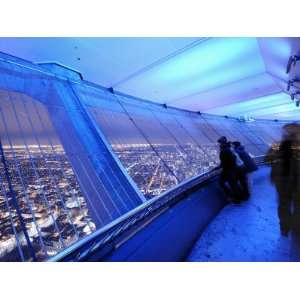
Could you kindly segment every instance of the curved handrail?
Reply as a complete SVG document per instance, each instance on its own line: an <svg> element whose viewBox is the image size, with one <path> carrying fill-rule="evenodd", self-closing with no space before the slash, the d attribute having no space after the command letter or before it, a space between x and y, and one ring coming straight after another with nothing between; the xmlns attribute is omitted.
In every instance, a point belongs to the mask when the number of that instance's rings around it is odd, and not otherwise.
<svg viewBox="0 0 300 300"><path fill-rule="evenodd" d="M64 250L48 260L49 262L60 261L83 261L85 260L96 252L115 241L124 233L132 233L133 229L137 230L136 225L138 224L140 229L149 219L153 220L153 216L157 217L169 207L170 207L176 203L190 191L197 187L198 189L200 185L204 185L209 181L213 179L220 174L220 168L216 167L208 172L195 176L179 184L173 188L159 195L144 203L125 214L103 227L97 230ZM254 158L257 164L261 164L266 163L265 156L258 156Z"/></svg>

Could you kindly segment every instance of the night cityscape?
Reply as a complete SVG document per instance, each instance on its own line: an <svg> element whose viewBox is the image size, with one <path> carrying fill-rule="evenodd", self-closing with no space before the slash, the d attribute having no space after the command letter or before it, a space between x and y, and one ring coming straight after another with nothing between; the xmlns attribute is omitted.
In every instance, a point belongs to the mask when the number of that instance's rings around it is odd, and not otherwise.
<svg viewBox="0 0 300 300"><path fill-rule="evenodd" d="M14 146L4 145L3 149L6 163L8 167L9 176L29 238L38 260L42 261L56 254L81 238L89 234L96 229L88 211L87 204L78 184L76 177L66 154L61 145L42 145ZM210 170L218 165L219 150L216 144L198 146L194 144L175 145L165 144L112 144L113 149L129 174L145 197L149 199L160 194L185 180ZM29 250L20 222L20 218L14 205L4 169L3 162L0 166L1 175L0 214L1 221L0 232L0 260L7 261L19 260L20 255L26 260L32 260Z"/></svg>
<svg viewBox="0 0 300 300"><path fill-rule="evenodd" d="M89 216L88 210L85 199L81 192L75 175L62 146L37 145L21 146L14 146L13 149L4 144L3 148L11 182L26 229L38 260L44 260L48 257L56 254L79 239L95 230L95 226ZM0 260L7 261L20 260L18 251L23 252L24 260L31 260L29 250L21 226L17 211L13 204L12 196L5 175L3 162L0 166L1 177L0 214L1 223L0 228Z"/></svg>
<svg viewBox="0 0 300 300"><path fill-rule="evenodd" d="M182 146L162 144L158 145L138 144L112 145L114 150L130 175L147 199L151 198L158 195L185 180L199 174L204 173L213 168L217 165L218 157L218 152L217 147L213 145L207 146L203 150L194 144L187 144Z"/></svg>

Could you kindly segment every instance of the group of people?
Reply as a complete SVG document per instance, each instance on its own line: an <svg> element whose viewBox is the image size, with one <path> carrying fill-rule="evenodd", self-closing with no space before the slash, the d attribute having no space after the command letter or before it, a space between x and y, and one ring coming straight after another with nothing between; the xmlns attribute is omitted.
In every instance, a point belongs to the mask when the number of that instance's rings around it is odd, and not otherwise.
<svg viewBox="0 0 300 300"><path fill-rule="evenodd" d="M220 160L220 164L222 171L220 178L220 185L224 191L227 196L229 201L233 204L238 205L249 198L250 194L248 178L248 174L256 170L257 170L257 165L241 144L241 143L237 141L233 142L228 141L226 137L222 136L218 141L220 148L219 156Z"/></svg>
<svg viewBox="0 0 300 300"><path fill-rule="evenodd" d="M278 197L278 214L281 234L287 236L291 231L297 235L298 250L300 246L300 124L291 123L283 126L283 136L282 141L278 144L273 145L265 157L268 163L271 167L271 183L275 186ZM250 195L248 177L249 173L257 170L257 165L241 144L240 142L229 142L226 137L222 136L218 141L220 148L220 164L222 171L220 178L220 184L225 193L232 204L241 204L241 202L248 199Z"/></svg>

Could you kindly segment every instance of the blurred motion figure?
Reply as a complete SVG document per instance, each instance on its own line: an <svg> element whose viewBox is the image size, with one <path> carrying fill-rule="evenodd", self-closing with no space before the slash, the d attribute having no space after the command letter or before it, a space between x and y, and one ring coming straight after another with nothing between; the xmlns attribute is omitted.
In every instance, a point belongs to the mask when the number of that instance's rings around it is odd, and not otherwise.
<svg viewBox="0 0 300 300"><path fill-rule="evenodd" d="M272 158L271 167L271 180L276 188L278 196L278 212L281 235L288 236L290 230L296 238L296 240L299 245L300 237L300 124L291 124L288 124L283 127L283 137L278 149L270 149L268 156Z"/></svg>

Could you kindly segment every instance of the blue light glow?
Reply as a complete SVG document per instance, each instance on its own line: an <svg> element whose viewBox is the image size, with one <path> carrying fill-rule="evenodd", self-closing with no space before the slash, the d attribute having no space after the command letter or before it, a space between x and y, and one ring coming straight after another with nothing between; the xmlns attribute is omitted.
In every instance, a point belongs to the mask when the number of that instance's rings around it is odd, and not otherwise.
<svg viewBox="0 0 300 300"><path fill-rule="evenodd" d="M210 113L219 114L226 114L236 116L241 116L245 115L254 116L265 115L273 113L274 114L281 112L288 108L296 106L291 100L289 95L285 93L282 92L262 97L229 105L207 111Z"/></svg>
<svg viewBox="0 0 300 300"><path fill-rule="evenodd" d="M204 91L218 87L261 73L265 71L265 67L259 51L258 45L255 38L212 38L185 52L124 83L117 87L117 89L127 93L150 99L162 100L166 102L197 92Z"/></svg>
<svg viewBox="0 0 300 300"><path fill-rule="evenodd" d="M260 74L252 77L243 79L230 84L201 93L197 93L180 99L170 104L181 108L190 109L196 111L207 111L211 113L221 114L223 115L228 113L223 112L223 109L230 105L234 105L239 103L267 95L281 92L280 88L275 83L271 76L265 73ZM230 106L230 110L233 108Z"/></svg>

